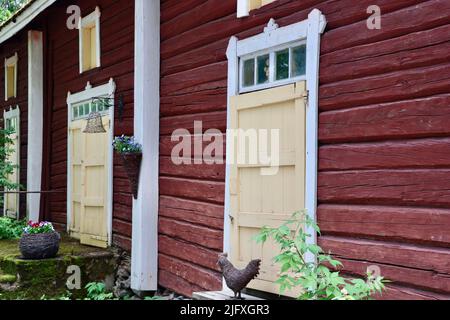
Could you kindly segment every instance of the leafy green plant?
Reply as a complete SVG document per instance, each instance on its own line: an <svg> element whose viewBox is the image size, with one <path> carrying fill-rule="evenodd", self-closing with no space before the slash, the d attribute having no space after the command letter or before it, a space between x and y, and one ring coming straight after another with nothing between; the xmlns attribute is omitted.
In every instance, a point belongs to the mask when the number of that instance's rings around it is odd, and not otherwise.
<svg viewBox="0 0 450 320"><path fill-rule="evenodd" d="M350 279L342 277L339 271L332 271L328 266L335 270L343 265L338 261L333 259L331 255L327 254L317 245L308 243L307 239L311 236L304 230L312 229L320 234L320 229L314 221L303 211L294 214L290 220L278 228L272 228L264 227L256 237L257 243L264 243L271 239L280 246L281 252L274 258L275 262L281 266L280 278L275 282L280 285L281 294L295 288L300 288L301 294L297 299L302 300L369 300L373 295L384 291L386 282L383 277L367 272L367 280L359 279ZM316 256L317 261L307 261L306 256Z"/></svg>
<svg viewBox="0 0 450 320"><path fill-rule="evenodd" d="M18 166L13 164L9 159L9 156L15 151L11 148L12 142L11 135L14 131L10 129L0 129L0 188L4 190L18 190L22 188L20 184L9 181L11 176L18 167ZM0 194L0 204L3 204L4 200L4 194Z"/></svg>
<svg viewBox="0 0 450 320"><path fill-rule="evenodd" d="M19 9L30 0L0 0L0 24L7 20L9 18Z"/></svg>
<svg viewBox="0 0 450 320"><path fill-rule="evenodd" d="M106 287L104 283L98 282L94 282L86 285L87 293L87 298L84 300L95 300L99 301L108 300L114 300L114 296L113 293L110 293L106 291Z"/></svg>
<svg viewBox="0 0 450 320"><path fill-rule="evenodd" d="M21 236L23 232L24 227L26 226L26 222L24 221L19 221L5 217L1 217L3 218L0 218L0 240L6 240L19 239Z"/></svg>

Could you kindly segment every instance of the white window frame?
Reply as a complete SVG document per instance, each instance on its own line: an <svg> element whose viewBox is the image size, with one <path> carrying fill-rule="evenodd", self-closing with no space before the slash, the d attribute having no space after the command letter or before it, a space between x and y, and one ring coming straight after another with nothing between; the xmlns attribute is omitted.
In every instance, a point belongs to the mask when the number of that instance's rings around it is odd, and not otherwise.
<svg viewBox="0 0 450 320"><path fill-rule="evenodd" d="M8 101L8 99L17 97L17 90L18 78L17 80L18 74L18 53L16 52L12 57L8 58L5 59L4 67L5 69L5 73L4 71L5 77L5 101ZM8 97L8 79L7 68L10 67L14 67L14 96L12 97Z"/></svg>
<svg viewBox="0 0 450 320"><path fill-rule="evenodd" d="M300 41L306 41L306 73L305 77L308 93L306 116L306 165L305 206L309 217L316 221L317 199L318 153L318 104L320 45L321 35L324 31L327 23L325 17L318 9L314 9L308 16L307 20L280 28L272 18L263 33L240 41L234 36L230 39L227 51L228 65L228 118L227 128L231 127L231 107L230 103L231 97L241 93L239 87L240 79L239 61L243 57ZM224 224L224 251L229 253L230 247L230 195L229 179L231 170L230 162L227 158L225 195ZM307 233L313 235L307 239L308 244L317 244L317 236L314 228L308 228ZM312 262L316 261L315 256L309 255L305 259ZM291 79L282 85L299 81L297 79ZM280 84L274 82L269 87L274 87ZM225 282L223 285L224 291L228 292Z"/></svg>
<svg viewBox="0 0 450 320"><path fill-rule="evenodd" d="M17 158L17 163L19 167L14 170L17 170L16 175L17 175L15 183L19 184L20 183L20 162L21 156L20 152L21 146L21 128L20 123L21 125L20 113L20 109L18 105L14 108L10 107L10 108L7 112L5 109L3 119L4 117L4 124L6 129L6 124L9 119L17 118L17 125L16 129L17 141L17 148L16 152ZM20 196L18 196L16 202L17 200L17 217L15 218L19 219L20 215ZM5 216L7 216L6 205L3 206L4 217Z"/></svg>
<svg viewBox="0 0 450 320"><path fill-rule="evenodd" d="M286 79L276 80L276 53L284 50L289 49L289 59L292 60L292 49L304 45L306 46L306 40L302 40L282 45L243 56L239 57L239 92L242 93L250 92L275 87L306 80L306 74L294 77L291 77L291 67L289 70L289 77ZM244 62L250 59L254 59L265 55L269 55L270 63L269 68L270 66L269 82L261 84L257 84L257 80L258 68L257 63L255 60L254 81L254 85L250 86L243 86L244 78ZM292 61L290 61L290 66L291 66Z"/></svg>
<svg viewBox="0 0 450 320"><path fill-rule="evenodd" d="M88 71L101 66L101 41L100 22L101 12L99 7L97 6L94 11L90 14L80 19L79 24L79 61L80 65L79 69L81 74ZM89 27L93 27L94 25L96 29L96 63L95 67L90 69L84 70L83 39L83 30Z"/></svg>
<svg viewBox="0 0 450 320"><path fill-rule="evenodd" d="M71 152L72 148L70 136L70 123L73 121L72 116L72 107L73 105L91 101L94 97L100 97L111 98L110 103L109 113L111 124L110 129L109 146L108 153L109 159L107 167L108 184L107 197L107 210L108 220L107 224L108 234L108 245L112 246L112 232L113 210L113 145L112 147L114 136L114 97L116 89L116 85L113 79L111 78L108 83L100 86L94 87L88 82L84 90L75 94L68 92L67 101L68 112L67 141L68 148L67 153L67 232L70 232L71 220L71 202L70 200L72 192L71 164L70 160L72 155Z"/></svg>

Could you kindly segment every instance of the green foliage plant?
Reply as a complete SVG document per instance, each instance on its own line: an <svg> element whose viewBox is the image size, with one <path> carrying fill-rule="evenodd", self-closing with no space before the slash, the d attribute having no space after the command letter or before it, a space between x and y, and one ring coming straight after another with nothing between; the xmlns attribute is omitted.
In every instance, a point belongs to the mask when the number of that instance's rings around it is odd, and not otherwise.
<svg viewBox="0 0 450 320"><path fill-rule="evenodd" d="M302 293L298 296L298 300L368 300L376 294L381 294L385 289L386 282L382 276L367 272L367 280L343 278L338 270L342 266L341 262L333 259L331 255L327 254L317 245L311 244L307 241L310 236L305 230L311 229L320 234L320 230L316 223L303 211L294 214L290 220L278 228L272 228L264 227L254 240L263 244L272 239L280 248L280 253L274 259L275 263L279 264L281 268L280 275L276 282L280 287L280 294L283 295L286 291L298 289ZM315 256L317 261L307 261L306 256Z"/></svg>
<svg viewBox="0 0 450 320"><path fill-rule="evenodd" d="M19 239L21 236L23 232L24 227L26 226L26 222L24 221L19 221L6 217L1 217L0 220L0 240L10 240Z"/></svg>

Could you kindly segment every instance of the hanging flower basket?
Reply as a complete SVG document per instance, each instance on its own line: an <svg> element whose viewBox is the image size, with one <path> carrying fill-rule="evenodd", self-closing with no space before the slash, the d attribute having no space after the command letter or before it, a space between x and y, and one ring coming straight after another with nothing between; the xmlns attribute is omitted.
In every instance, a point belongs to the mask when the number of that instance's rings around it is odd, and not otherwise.
<svg viewBox="0 0 450 320"><path fill-rule="evenodd" d="M51 223L46 222L36 223L30 222L24 231L19 243L19 248L23 259L30 260L35 260L50 259L56 257L59 250L61 236L54 229Z"/></svg>
<svg viewBox="0 0 450 320"><path fill-rule="evenodd" d="M134 137L129 137L124 135L115 138L113 145L116 152L120 155L122 160L122 164L126 172L129 179L133 194L134 199L137 199L141 164L142 160L142 147L139 143L135 142Z"/></svg>
<svg viewBox="0 0 450 320"><path fill-rule="evenodd" d="M120 154L122 159L123 166L127 174L131 187L134 199L137 199L138 195L139 178L140 174L140 170L142 159L142 153L124 153Z"/></svg>

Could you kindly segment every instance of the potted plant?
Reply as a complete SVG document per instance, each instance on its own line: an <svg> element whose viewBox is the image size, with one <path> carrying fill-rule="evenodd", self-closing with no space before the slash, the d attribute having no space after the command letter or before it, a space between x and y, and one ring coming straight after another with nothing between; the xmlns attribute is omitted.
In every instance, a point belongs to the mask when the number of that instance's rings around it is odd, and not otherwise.
<svg viewBox="0 0 450 320"><path fill-rule="evenodd" d="M59 234L55 230L53 226L50 222L45 222L33 223L31 220L24 229L23 234L20 240L19 247L23 258L27 260L33 260L50 259L56 257L58 252L61 238Z"/></svg>
<svg viewBox="0 0 450 320"><path fill-rule="evenodd" d="M140 170L142 159L142 145L136 142L134 137L133 137L123 135L114 139L113 146L116 152L121 156L122 162L130 182L134 198L137 199L138 194L138 190Z"/></svg>

